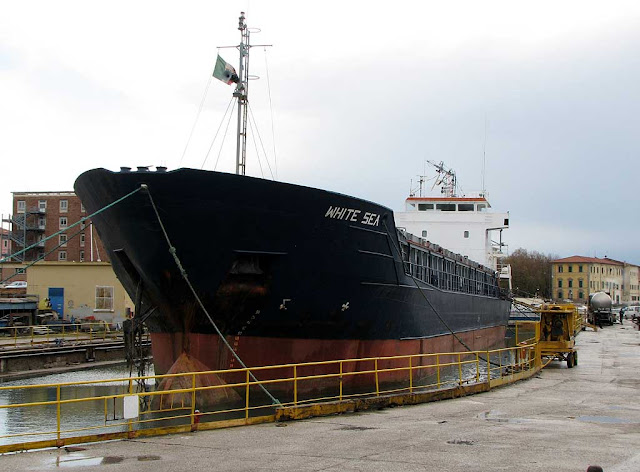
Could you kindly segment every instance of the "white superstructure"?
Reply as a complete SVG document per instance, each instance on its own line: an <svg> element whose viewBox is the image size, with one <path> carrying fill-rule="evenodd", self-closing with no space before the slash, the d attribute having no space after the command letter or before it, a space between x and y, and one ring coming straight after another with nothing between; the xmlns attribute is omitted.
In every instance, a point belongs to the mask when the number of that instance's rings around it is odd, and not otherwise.
<svg viewBox="0 0 640 472"><path fill-rule="evenodd" d="M419 197L411 196L407 198L404 212L394 212L396 226L405 229L409 233L467 257L472 260L491 268L505 272L510 269L502 267L501 259L506 256L507 245L502 241L502 230L509 228L509 213L499 213L491 211L491 205L482 193L477 196L466 196L462 197L452 196L431 196Z"/></svg>

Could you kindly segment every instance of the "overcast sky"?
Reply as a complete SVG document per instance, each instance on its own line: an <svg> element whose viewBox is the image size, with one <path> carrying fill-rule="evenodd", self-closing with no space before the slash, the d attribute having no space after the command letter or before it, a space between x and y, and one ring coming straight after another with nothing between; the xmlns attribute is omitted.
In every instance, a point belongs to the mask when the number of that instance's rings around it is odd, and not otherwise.
<svg viewBox="0 0 640 472"><path fill-rule="evenodd" d="M238 44L237 16L246 10L247 24L263 31L252 34L252 44L274 44L252 49L250 73L261 78L251 82L249 100L270 163L260 162L266 178L270 167L279 180L346 193L402 210L412 181L425 171L425 160L442 161L455 171L463 191L481 189L483 152L486 148L485 185L494 209L510 212L511 228L503 235L511 251L519 247L559 255L607 256L640 264L638 197L640 142L640 1L391 1L196 1L182 2L0 1L0 213L11 212L11 191L70 190L77 175L90 168L150 165L201 167L218 127L225 131L228 120L223 119L233 88L214 79L207 87L219 46ZM234 171L234 116L216 170ZM261 176L261 168L250 138L247 174ZM214 169L222 141L219 135L203 168ZM186 154L182 156L205 90L207 96ZM228 63L237 64L236 49L219 50Z"/></svg>

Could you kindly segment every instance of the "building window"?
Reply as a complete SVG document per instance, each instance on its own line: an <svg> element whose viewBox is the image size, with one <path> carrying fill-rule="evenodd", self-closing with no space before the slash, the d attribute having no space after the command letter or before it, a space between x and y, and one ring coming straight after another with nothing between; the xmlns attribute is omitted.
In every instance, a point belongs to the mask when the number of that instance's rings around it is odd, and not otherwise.
<svg viewBox="0 0 640 472"><path fill-rule="evenodd" d="M573 287L573 283L572 279L569 279L568 282L568 287L571 288Z"/></svg>
<svg viewBox="0 0 640 472"><path fill-rule="evenodd" d="M559 281L558 279L558 288L562 288L563 284L563 282L561 278Z"/></svg>
<svg viewBox="0 0 640 472"><path fill-rule="evenodd" d="M81 212L83 213L87 212L86 211L84 204L81 203Z"/></svg>
<svg viewBox="0 0 640 472"><path fill-rule="evenodd" d="M95 310L106 311L113 311L113 292L114 288L111 286L96 286L95 306Z"/></svg>
<svg viewBox="0 0 640 472"><path fill-rule="evenodd" d="M571 272L569 273L573 272L573 266L569 265L568 268L568 272Z"/></svg>
<svg viewBox="0 0 640 472"><path fill-rule="evenodd" d="M563 267L564 266L560 265L558 267L558 273L563 273Z"/></svg>
<svg viewBox="0 0 640 472"><path fill-rule="evenodd" d="M15 270L15 274L23 274L25 271L25 269L20 268L16 268Z"/></svg>
<svg viewBox="0 0 640 472"><path fill-rule="evenodd" d="M45 212L46 210L47 203L46 200L40 200L38 203L38 208L40 212Z"/></svg>
<svg viewBox="0 0 640 472"><path fill-rule="evenodd" d="M26 207L26 201L17 201L17 212L20 213L25 213Z"/></svg>
<svg viewBox="0 0 640 472"><path fill-rule="evenodd" d="M65 251L59 251L58 256L58 261L66 261L67 259L67 252Z"/></svg>
<svg viewBox="0 0 640 472"><path fill-rule="evenodd" d="M582 273L583 271L583 266L581 265L577 268L579 268L579 272Z"/></svg>
<svg viewBox="0 0 640 472"><path fill-rule="evenodd" d="M85 253L82 249L80 252L80 262L83 262L84 260L84 255Z"/></svg>
<svg viewBox="0 0 640 472"><path fill-rule="evenodd" d="M583 299L584 297L584 292L580 291L578 295L579 295L579 299Z"/></svg>
<svg viewBox="0 0 640 472"><path fill-rule="evenodd" d="M563 293L562 291L558 291L558 298L561 299L563 298Z"/></svg>
<svg viewBox="0 0 640 472"><path fill-rule="evenodd" d="M65 234L60 234L59 237L59 243L61 246L62 247L66 247L67 243L67 235Z"/></svg>
<svg viewBox="0 0 640 472"><path fill-rule="evenodd" d="M82 233L80 235L80 247L84 247L85 245L85 235L86 234Z"/></svg>
<svg viewBox="0 0 640 472"><path fill-rule="evenodd" d="M68 200L60 200L60 213L66 213L68 210Z"/></svg>
<svg viewBox="0 0 640 472"><path fill-rule="evenodd" d="M425 238L426 238L428 233L427 230L423 230L422 233L422 237Z"/></svg>
<svg viewBox="0 0 640 472"><path fill-rule="evenodd" d="M67 217L59 217L59 227L60 229L67 228Z"/></svg>
<svg viewBox="0 0 640 472"><path fill-rule="evenodd" d="M581 279L579 279L579 288L583 288L583 280Z"/></svg>
<svg viewBox="0 0 640 472"><path fill-rule="evenodd" d="M38 225L39 229L45 229L46 227L46 218L42 217L39 217L38 220Z"/></svg>

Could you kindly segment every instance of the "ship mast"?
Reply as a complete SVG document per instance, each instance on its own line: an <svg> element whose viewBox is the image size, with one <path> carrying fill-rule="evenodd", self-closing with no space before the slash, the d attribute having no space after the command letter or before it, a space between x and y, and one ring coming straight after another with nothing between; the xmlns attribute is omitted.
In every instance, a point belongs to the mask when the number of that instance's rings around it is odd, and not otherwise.
<svg viewBox="0 0 640 472"><path fill-rule="evenodd" d="M237 126L236 170L236 174L241 175L245 175L246 171L246 148L247 126L247 107L248 85L249 52L250 48L250 32L246 25L245 20L244 12L240 13L238 30L239 29L241 33L241 39L239 47L239 54L240 58L239 62L238 79L237 85L233 95L237 100L238 109Z"/></svg>

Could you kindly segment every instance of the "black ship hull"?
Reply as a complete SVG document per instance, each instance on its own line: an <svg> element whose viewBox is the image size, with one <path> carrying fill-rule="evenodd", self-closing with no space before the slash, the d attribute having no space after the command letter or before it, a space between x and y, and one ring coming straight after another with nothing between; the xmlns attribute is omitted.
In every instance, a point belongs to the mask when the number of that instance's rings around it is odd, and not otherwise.
<svg viewBox="0 0 640 472"><path fill-rule="evenodd" d="M412 277L403 248L408 246L396 229L392 211L374 203L322 190L223 173L182 169L170 172L112 172L97 168L79 176L74 187L90 214L145 184L146 188L92 218L110 257L117 276L133 300L139 299L140 312L151 334L156 374L166 373L183 351L192 354L211 370L239 367L218 339L213 326L196 301L170 251L161 222L185 272L208 313L248 366L314 361L363 356L465 350L460 341L473 349L487 349L502 340L508 322L510 302L500 297L493 286L482 292L449 288Z"/></svg>

